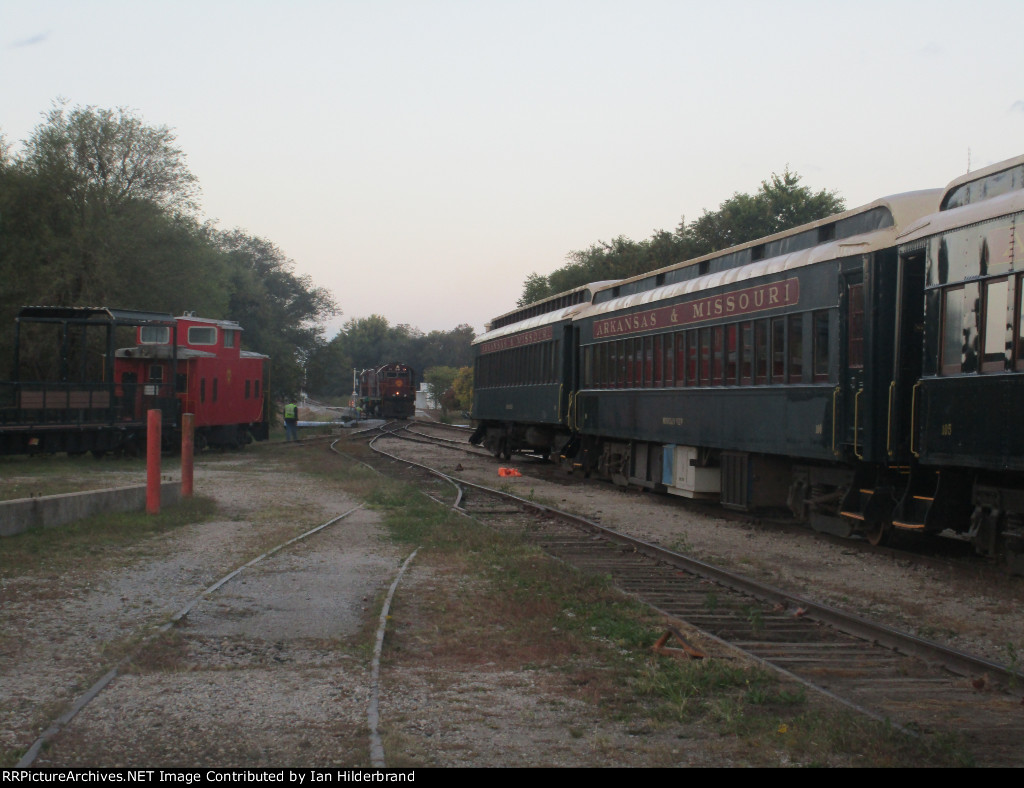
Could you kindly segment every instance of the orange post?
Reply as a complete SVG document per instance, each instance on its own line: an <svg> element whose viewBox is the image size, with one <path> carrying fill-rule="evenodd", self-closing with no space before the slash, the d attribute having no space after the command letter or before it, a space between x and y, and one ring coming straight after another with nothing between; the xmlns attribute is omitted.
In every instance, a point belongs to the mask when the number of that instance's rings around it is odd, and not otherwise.
<svg viewBox="0 0 1024 788"><path fill-rule="evenodd" d="M152 408L148 411L147 430L147 481L146 510L148 514L156 514L160 513L161 433L161 410Z"/></svg>
<svg viewBox="0 0 1024 788"><path fill-rule="evenodd" d="M181 493L183 498L191 498L193 494L193 464L194 442L194 414L187 413L182 416L181 476Z"/></svg>

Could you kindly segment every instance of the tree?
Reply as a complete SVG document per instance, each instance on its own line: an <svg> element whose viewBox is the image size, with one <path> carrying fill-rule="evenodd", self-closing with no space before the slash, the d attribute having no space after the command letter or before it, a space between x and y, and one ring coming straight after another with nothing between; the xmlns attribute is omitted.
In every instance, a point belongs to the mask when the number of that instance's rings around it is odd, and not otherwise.
<svg viewBox="0 0 1024 788"><path fill-rule="evenodd" d="M179 242L190 248L203 241L197 223L184 218L193 207L197 180L187 168L182 152L173 145L174 135L165 127L151 127L123 108L115 111L87 107L68 110L60 103L51 110L26 143L22 154L3 165L5 204L1 206L5 244L1 273L6 278L16 271L29 272L40 303L59 305L101 305L144 307L139 297L156 292L146 276L159 268L138 255L140 245L153 248L152 239L160 237L160 249L173 250ZM143 266L143 276L133 275L132 267ZM191 271L180 270L183 282L189 280ZM194 258L184 254L184 268Z"/></svg>
<svg viewBox="0 0 1024 788"><path fill-rule="evenodd" d="M33 132L20 155L14 156L0 134L0 313L0 352L9 359L14 315L20 305L105 306L181 313L189 309L205 317L234 319L242 323L245 346L272 357L271 393L280 396L299 391L307 362L323 344L323 321L338 311L329 293L293 271L296 266L271 242L240 231L220 232L196 219L198 186L170 129L148 125L127 109L71 108L58 102ZM54 351L39 345L39 358ZM32 364L31 348L22 361Z"/></svg>
<svg viewBox="0 0 1024 788"><path fill-rule="evenodd" d="M700 218L687 227L682 225L678 231L679 235L691 243L694 256L704 255L786 230L843 211L845 203L836 193L823 190L816 193L799 184L801 178L787 168L781 176L774 173L769 180L763 181L756 195L737 194L722 203L716 212L705 211Z"/></svg>
<svg viewBox="0 0 1024 788"><path fill-rule="evenodd" d="M705 211L700 218L688 225L683 217L675 232L659 230L649 239L638 243L621 235L609 243L599 242L585 250L569 252L567 264L546 277L533 273L527 276L519 302L520 307L540 299L593 282L631 277L773 234L843 211L845 202L833 191L814 192L800 184L800 177L787 168L782 175L773 173L754 195L737 193L720 205L717 211Z"/></svg>
<svg viewBox="0 0 1024 788"><path fill-rule="evenodd" d="M441 405L442 411L442 418L446 418L448 409L451 405L451 398L445 396L452 388L454 381L459 371L453 367L443 366L437 366L426 370L423 378L427 385L429 395L435 402Z"/></svg>
<svg viewBox="0 0 1024 788"><path fill-rule="evenodd" d="M125 107L112 110L86 106L67 110L65 102L56 102L28 141L23 159L28 169L65 186L63 190L81 211L88 206L108 209L135 200L149 201L173 211L190 211L195 209L198 192L197 180L187 167L183 152L174 145L175 135L167 126L149 126Z"/></svg>
<svg viewBox="0 0 1024 788"><path fill-rule="evenodd" d="M224 254L230 294L228 312L232 319L238 320L245 331L246 347L271 356L274 373L271 380L272 394L277 397L293 395L303 388L307 363L323 343L323 321L337 313L337 308L328 290L314 286L310 277L294 274L294 264L276 245L265 239L251 236L237 229L217 236L219 246Z"/></svg>
<svg viewBox="0 0 1024 788"><path fill-rule="evenodd" d="M471 410L472 406L474 385L474 372L472 366L466 366L459 369L457 374L452 384L452 390L454 394L457 406L461 409L466 411Z"/></svg>

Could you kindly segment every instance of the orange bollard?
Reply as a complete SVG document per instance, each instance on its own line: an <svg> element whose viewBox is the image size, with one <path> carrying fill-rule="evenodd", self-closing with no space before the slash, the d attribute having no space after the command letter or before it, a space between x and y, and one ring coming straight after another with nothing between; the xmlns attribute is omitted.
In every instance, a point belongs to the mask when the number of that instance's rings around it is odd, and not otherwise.
<svg viewBox="0 0 1024 788"><path fill-rule="evenodd" d="M193 465L194 443L194 414L187 413L182 416L181 476L181 493L183 498L191 498L193 494Z"/></svg>
<svg viewBox="0 0 1024 788"><path fill-rule="evenodd" d="M159 514L160 510L161 436L161 410L152 408L148 411L147 430L147 479L146 510L148 514Z"/></svg>

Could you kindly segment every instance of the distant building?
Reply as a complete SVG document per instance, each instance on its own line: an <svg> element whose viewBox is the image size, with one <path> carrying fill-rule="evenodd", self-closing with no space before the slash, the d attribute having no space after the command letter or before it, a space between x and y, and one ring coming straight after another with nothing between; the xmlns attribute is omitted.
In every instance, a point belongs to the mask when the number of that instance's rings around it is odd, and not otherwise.
<svg viewBox="0 0 1024 788"><path fill-rule="evenodd" d="M417 410L437 409L440 406L430 397L427 384L421 381L416 397L416 406Z"/></svg>

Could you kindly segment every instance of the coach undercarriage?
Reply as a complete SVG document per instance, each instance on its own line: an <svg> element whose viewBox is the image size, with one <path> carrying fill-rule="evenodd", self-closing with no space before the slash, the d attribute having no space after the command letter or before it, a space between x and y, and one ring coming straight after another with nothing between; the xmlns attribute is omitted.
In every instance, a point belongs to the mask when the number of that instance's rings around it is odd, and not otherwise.
<svg viewBox="0 0 1024 788"><path fill-rule="evenodd" d="M998 477L966 469L932 469L917 465L910 467L803 463L780 456L578 435L578 450L561 458L566 469L616 483L695 499L714 500L729 509L753 512L787 511L817 531L845 537L861 537L878 546L904 535L951 535L970 542L978 554L1003 560L1015 574L1024 574L1024 487L1014 475Z"/></svg>

